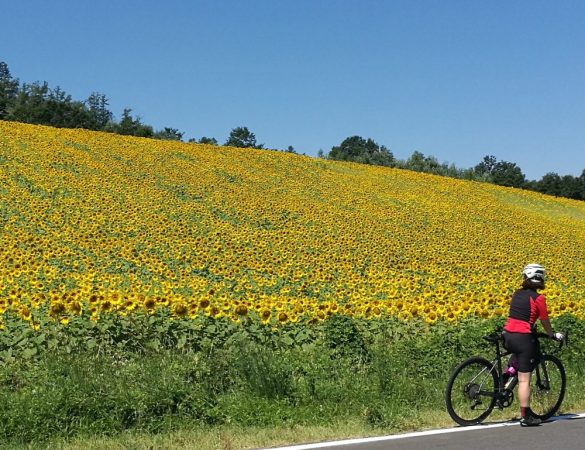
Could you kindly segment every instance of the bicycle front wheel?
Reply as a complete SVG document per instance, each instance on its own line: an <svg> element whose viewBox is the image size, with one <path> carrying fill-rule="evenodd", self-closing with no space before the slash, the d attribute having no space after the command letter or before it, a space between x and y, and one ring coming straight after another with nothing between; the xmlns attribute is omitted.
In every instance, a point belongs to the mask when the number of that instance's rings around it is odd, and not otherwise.
<svg viewBox="0 0 585 450"><path fill-rule="evenodd" d="M555 414L559 409L564 398L566 387L566 375L565 370L560 360L553 355L543 355L540 361L536 367L531 377L530 402L530 406L533 412L542 420L546 420Z"/></svg>
<svg viewBox="0 0 585 450"><path fill-rule="evenodd" d="M478 424L487 418L495 406L498 383L498 375L491 362L481 357L474 357L465 361L455 368L451 375L446 388L445 397L447 410L453 420L459 424L465 426Z"/></svg>

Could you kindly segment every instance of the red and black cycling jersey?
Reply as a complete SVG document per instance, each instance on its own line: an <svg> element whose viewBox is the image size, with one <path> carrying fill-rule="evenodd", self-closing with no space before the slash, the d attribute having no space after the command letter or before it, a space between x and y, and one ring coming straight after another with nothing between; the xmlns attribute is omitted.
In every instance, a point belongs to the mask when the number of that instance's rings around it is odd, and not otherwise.
<svg viewBox="0 0 585 450"><path fill-rule="evenodd" d="M548 319L548 314L545 296L532 289L518 289L512 296L508 318L504 327L504 331L518 333L531 333L536 320L544 320Z"/></svg>

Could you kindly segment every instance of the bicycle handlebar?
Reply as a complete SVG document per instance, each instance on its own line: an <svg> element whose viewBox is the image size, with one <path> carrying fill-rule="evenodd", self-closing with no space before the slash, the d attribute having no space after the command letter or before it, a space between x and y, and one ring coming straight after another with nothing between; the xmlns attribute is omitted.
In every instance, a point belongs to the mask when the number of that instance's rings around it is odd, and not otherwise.
<svg viewBox="0 0 585 450"><path fill-rule="evenodd" d="M558 341L559 343L559 349L563 347L563 345L568 345L569 331L567 330L567 331L562 333L564 337L562 340ZM543 338L554 339L554 338L545 333L541 332L539 332L535 335L539 338Z"/></svg>

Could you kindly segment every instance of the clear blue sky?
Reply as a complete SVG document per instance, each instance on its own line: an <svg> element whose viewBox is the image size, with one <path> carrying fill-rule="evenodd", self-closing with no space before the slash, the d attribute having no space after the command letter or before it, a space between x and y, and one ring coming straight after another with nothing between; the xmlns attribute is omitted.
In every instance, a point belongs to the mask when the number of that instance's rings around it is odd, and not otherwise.
<svg viewBox="0 0 585 450"><path fill-rule="evenodd" d="M184 138L207 136L224 143L232 127L247 126L267 148L285 148L291 145L299 152L315 156L320 148L326 152L350 135L369 137L390 149L399 159L406 159L416 150L462 168L474 166L487 154L518 164L529 179L538 179L548 172L577 175L585 168L585 2L580 0L390 0L386 1L358 0L190 0L101 0L23 0L2 2L0 10L0 57L21 82L47 81L51 87L60 86L76 100L86 99L94 90L106 94L117 120L126 106L157 130L167 126L186 132Z"/></svg>

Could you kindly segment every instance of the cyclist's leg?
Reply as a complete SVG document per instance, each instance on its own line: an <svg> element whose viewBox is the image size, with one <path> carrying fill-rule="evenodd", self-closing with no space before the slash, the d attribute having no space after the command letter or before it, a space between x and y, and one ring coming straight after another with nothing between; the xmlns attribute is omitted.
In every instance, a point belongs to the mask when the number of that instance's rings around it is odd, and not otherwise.
<svg viewBox="0 0 585 450"><path fill-rule="evenodd" d="M518 399L520 403L521 412L521 416L524 417L527 409L530 405L530 386L531 372L518 371Z"/></svg>
<svg viewBox="0 0 585 450"><path fill-rule="evenodd" d="M527 420L532 416L530 408L530 381L531 375L538 357L537 339L530 334L520 333L508 333L506 337L507 348L512 351L517 359L518 367L518 397L520 405L521 420Z"/></svg>

